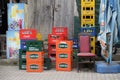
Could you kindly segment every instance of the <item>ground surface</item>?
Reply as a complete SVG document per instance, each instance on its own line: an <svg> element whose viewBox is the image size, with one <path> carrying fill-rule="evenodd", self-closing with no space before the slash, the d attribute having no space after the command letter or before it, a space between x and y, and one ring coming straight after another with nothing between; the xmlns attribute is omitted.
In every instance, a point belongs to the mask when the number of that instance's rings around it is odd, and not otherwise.
<svg viewBox="0 0 120 80"><path fill-rule="evenodd" d="M120 80L120 73L103 74L94 72L94 71L87 69L89 70L83 70L78 73L77 74L76 69L74 69L70 72L56 71L55 68L53 68L50 70L44 70L44 72L40 73L29 73L24 70L20 70L19 71L18 66L11 66L13 65L9 66L5 65L3 67L3 65L1 66L0 64L0 80Z"/></svg>

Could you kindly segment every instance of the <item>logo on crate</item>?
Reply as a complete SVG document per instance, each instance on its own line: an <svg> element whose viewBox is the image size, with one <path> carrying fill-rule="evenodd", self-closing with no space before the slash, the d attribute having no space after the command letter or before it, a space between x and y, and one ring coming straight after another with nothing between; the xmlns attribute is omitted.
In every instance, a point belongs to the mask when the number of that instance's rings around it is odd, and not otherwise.
<svg viewBox="0 0 120 80"><path fill-rule="evenodd" d="M28 40L32 39L36 39L36 37L37 31L34 29L21 29L20 32L20 39L30 39Z"/></svg>
<svg viewBox="0 0 120 80"><path fill-rule="evenodd" d="M39 51L39 49L34 47L29 47L29 51Z"/></svg>
<svg viewBox="0 0 120 80"><path fill-rule="evenodd" d="M38 69L39 67L39 66L35 64L31 64L33 65L30 65L30 69Z"/></svg>
<svg viewBox="0 0 120 80"><path fill-rule="evenodd" d="M38 54L30 54L29 57L33 59L37 59L39 57Z"/></svg>
<svg viewBox="0 0 120 80"><path fill-rule="evenodd" d="M32 32L30 31L26 31L22 32L22 34L32 34Z"/></svg>
<svg viewBox="0 0 120 80"><path fill-rule="evenodd" d="M66 54L61 53L60 55L59 53L59 58L68 58L68 55Z"/></svg>
<svg viewBox="0 0 120 80"><path fill-rule="evenodd" d="M95 36L96 34L96 28L94 27L83 27L85 28L80 28L80 32L85 32L90 33L91 36Z"/></svg>
<svg viewBox="0 0 120 80"><path fill-rule="evenodd" d="M62 68L67 68L69 66L67 64L63 63L59 64L59 67Z"/></svg>
<svg viewBox="0 0 120 80"><path fill-rule="evenodd" d="M67 48L68 46L68 45L64 43L60 43L59 46L59 48Z"/></svg>

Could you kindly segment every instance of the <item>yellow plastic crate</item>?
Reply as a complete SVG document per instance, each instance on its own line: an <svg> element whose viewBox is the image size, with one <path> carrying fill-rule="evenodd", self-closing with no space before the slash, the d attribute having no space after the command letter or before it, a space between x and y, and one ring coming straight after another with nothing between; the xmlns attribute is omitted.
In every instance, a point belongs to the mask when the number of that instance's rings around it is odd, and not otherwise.
<svg viewBox="0 0 120 80"><path fill-rule="evenodd" d="M93 21L86 21L88 22L84 21L81 21L81 27L89 27L87 26L91 27L95 27L95 22Z"/></svg>
<svg viewBox="0 0 120 80"><path fill-rule="evenodd" d="M95 18L95 14L85 14L81 13L81 21L84 20L88 21L93 20L94 22Z"/></svg>
<svg viewBox="0 0 120 80"><path fill-rule="evenodd" d="M81 0L81 5L95 5L95 0Z"/></svg>
<svg viewBox="0 0 120 80"><path fill-rule="evenodd" d="M95 22L91 20L91 21L82 20L81 23L81 27L89 27L87 26L91 27L95 27Z"/></svg>
<svg viewBox="0 0 120 80"><path fill-rule="evenodd" d="M91 6L87 5L85 6L81 6L81 14L93 14L94 16L95 12L95 6Z"/></svg>
<svg viewBox="0 0 120 80"><path fill-rule="evenodd" d="M91 48L91 53L95 54L95 47L93 46L91 46L92 50Z"/></svg>
<svg viewBox="0 0 120 80"><path fill-rule="evenodd" d="M91 37L91 52L95 54L95 47L96 37Z"/></svg>
<svg viewBox="0 0 120 80"><path fill-rule="evenodd" d="M94 27L95 25L95 16L91 14L89 15L82 15L81 18L81 27L86 27L87 26Z"/></svg>

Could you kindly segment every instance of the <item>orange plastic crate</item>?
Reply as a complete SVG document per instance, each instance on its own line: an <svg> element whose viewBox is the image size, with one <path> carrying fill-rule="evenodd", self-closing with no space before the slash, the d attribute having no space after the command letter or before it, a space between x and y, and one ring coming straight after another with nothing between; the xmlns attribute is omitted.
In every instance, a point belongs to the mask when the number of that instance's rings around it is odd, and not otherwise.
<svg viewBox="0 0 120 80"><path fill-rule="evenodd" d="M55 41L57 40L65 40L65 36L61 34L48 34L48 43L52 44L57 42Z"/></svg>
<svg viewBox="0 0 120 80"><path fill-rule="evenodd" d="M58 40L56 43L56 51L72 51L72 47L73 43L72 41L64 40Z"/></svg>
<svg viewBox="0 0 120 80"><path fill-rule="evenodd" d="M56 62L56 70L59 71L71 71L72 69L72 62L64 61L65 62L57 61Z"/></svg>
<svg viewBox="0 0 120 80"><path fill-rule="evenodd" d="M36 61L32 62L27 62L26 69L27 72L43 72L44 66L44 62L42 61Z"/></svg>
<svg viewBox="0 0 120 80"><path fill-rule="evenodd" d="M36 61L43 61L44 60L44 56L43 53L45 52L41 51L43 52L26 52L26 60L27 62Z"/></svg>
<svg viewBox="0 0 120 80"><path fill-rule="evenodd" d="M31 40L32 39L36 39L36 35L37 33L36 29L21 29L20 32L20 39L26 40L27 39Z"/></svg>
<svg viewBox="0 0 120 80"><path fill-rule="evenodd" d="M52 27L52 34L60 34L64 35L67 40L68 34L68 28L66 27Z"/></svg>
<svg viewBox="0 0 120 80"><path fill-rule="evenodd" d="M73 59L72 55L72 51L57 51L56 54L56 61L62 61L60 62L69 61L71 62L73 60L72 57Z"/></svg>

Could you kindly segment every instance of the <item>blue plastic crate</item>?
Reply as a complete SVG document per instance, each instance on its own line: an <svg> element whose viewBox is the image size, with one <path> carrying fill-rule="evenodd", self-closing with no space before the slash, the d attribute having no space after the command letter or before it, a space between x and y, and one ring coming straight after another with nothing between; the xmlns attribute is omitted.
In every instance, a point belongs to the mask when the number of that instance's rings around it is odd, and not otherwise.
<svg viewBox="0 0 120 80"><path fill-rule="evenodd" d="M78 49L79 48L78 44L73 44L72 48L74 49Z"/></svg>
<svg viewBox="0 0 120 80"><path fill-rule="evenodd" d="M91 36L96 36L96 28L94 27L82 27L81 29L80 27L80 32L87 32L91 34Z"/></svg>
<svg viewBox="0 0 120 80"><path fill-rule="evenodd" d="M26 50L27 49L26 42L29 41L33 41L31 40L20 40L20 49Z"/></svg>
<svg viewBox="0 0 120 80"><path fill-rule="evenodd" d="M114 62L110 64L106 63L108 62L101 61L99 61L95 63L95 68L96 72L101 73L119 73L120 71L120 64L119 64L115 62Z"/></svg>
<svg viewBox="0 0 120 80"><path fill-rule="evenodd" d="M78 44L78 39L73 38L75 39L73 39L73 44Z"/></svg>
<svg viewBox="0 0 120 80"><path fill-rule="evenodd" d="M119 74L120 72L120 62L119 64Z"/></svg>
<svg viewBox="0 0 120 80"><path fill-rule="evenodd" d="M26 50L26 41L28 40L21 40L20 43L20 48L24 50Z"/></svg>
<svg viewBox="0 0 120 80"><path fill-rule="evenodd" d="M78 39L74 38L70 39L69 40L73 41L73 44L78 44Z"/></svg>

